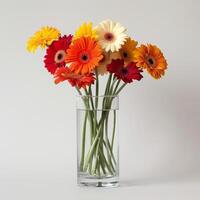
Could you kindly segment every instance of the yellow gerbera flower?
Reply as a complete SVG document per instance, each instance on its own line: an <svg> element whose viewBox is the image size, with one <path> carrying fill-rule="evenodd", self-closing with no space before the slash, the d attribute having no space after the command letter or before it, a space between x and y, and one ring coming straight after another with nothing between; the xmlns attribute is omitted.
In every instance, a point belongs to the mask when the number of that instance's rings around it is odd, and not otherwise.
<svg viewBox="0 0 200 200"><path fill-rule="evenodd" d="M97 35L96 32L92 27L92 23L90 22L88 23L83 23L75 32L73 39L74 40L81 37L90 37L94 39L97 39Z"/></svg>
<svg viewBox="0 0 200 200"><path fill-rule="evenodd" d="M35 34L28 40L27 45L27 50L30 52L35 52L38 47L44 48L51 44L54 40L57 40L60 36L61 35L59 30L53 27L51 27L45 26L47 27L42 27L39 31L35 32Z"/></svg>
<svg viewBox="0 0 200 200"><path fill-rule="evenodd" d="M134 57L134 53L133 53L138 43L138 42L130 38L129 37L119 51L121 58L122 59L126 62L124 63L127 64L133 61Z"/></svg>

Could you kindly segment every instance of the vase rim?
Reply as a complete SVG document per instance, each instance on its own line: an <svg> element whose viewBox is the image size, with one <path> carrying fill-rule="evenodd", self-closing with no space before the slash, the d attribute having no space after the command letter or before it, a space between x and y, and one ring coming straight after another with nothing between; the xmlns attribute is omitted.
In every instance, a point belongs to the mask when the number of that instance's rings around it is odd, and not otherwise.
<svg viewBox="0 0 200 200"><path fill-rule="evenodd" d="M109 97L107 98L112 97L120 97L117 95L97 95L99 96L93 95L76 95L76 97L87 97L98 98L96 97L100 98Z"/></svg>

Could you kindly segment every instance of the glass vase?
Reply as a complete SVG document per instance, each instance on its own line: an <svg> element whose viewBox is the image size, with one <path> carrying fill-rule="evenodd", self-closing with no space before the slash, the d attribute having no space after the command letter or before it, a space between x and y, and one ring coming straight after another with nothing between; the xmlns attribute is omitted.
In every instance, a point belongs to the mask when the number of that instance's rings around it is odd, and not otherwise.
<svg viewBox="0 0 200 200"><path fill-rule="evenodd" d="M107 187L111 187L118 186L119 180L119 160L118 133L117 121L119 105L119 100L118 96L78 96L77 99L77 165L77 180L79 185L84 186Z"/></svg>

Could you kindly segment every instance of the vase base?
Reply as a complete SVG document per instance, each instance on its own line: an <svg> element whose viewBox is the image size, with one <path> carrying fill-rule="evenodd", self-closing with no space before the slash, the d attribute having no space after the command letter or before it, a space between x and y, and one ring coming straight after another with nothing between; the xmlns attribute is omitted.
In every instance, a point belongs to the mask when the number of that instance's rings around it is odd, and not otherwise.
<svg viewBox="0 0 200 200"><path fill-rule="evenodd" d="M108 188L117 187L119 186L119 182L118 177L108 177L104 178L88 177L78 177L78 185L82 187L101 187Z"/></svg>

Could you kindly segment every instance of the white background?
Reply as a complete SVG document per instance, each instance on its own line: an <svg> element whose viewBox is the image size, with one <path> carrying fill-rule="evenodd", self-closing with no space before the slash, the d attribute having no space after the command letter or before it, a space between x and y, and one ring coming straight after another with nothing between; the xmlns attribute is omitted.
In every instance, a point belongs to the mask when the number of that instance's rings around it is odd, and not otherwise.
<svg viewBox="0 0 200 200"><path fill-rule="evenodd" d="M200 199L200 77L200 58L199 60L200 32L199 22L200 16L200 1L196 0L136 0L101 0L97 1L93 0L58 0L54 1L42 0L0 0L0 7L0 103L0 200L23 200L106 199L148 199L193 200ZM52 25L57 27L65 33L72 33L84 21L91 21L95 24L108 18L118 21L128 28L129 34L141 43L150 43L157 44L162 50L168 60L169 68L164 78L157 82L146 74L141 82L128 86L120 95L120 119L119 123L120 141L120 159L121 187L114 189L84 189L76 186L76 138L75 91L68 85L54 86L52 78L47 72L42 63L44 52L39 51L34 55L27 53L25 49L25 42L37 29L44 25Z"/></svg>

